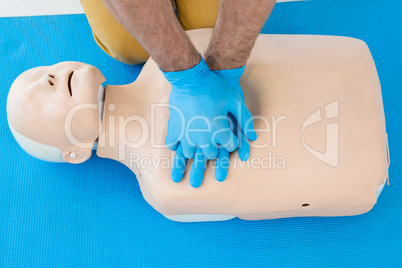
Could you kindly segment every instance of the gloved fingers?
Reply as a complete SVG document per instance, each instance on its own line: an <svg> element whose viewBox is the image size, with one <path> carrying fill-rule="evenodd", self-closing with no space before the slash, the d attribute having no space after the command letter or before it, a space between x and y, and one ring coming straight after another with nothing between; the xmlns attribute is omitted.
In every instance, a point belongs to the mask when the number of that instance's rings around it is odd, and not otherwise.
<svg viewBox="0 0 402 268"><path fill-rule="evenodd" d="M166 142L165 140L168 149L175 151L177 150L178 145L178 141L174 141L174 140L172 141L168 139L168 135L166 138Z"/></svg>
<svg viewBox="0 0 402 268"><path fill-rule="evenodd" d="M223 148L219 148L219 153L216 161L215 170L215 177L217 181L222 182L227 178L228 171L229 165L229 152Z"/></svg>
<svg viewBox="0 0 402 268"><path fill-rule="evenodd" d="M213 159L217 157L218 155L218 147L212 144L208 144L207 146L202 148L202 151L204 155L207 159Z"/></svg>
<svg viewBox="0 0 402 268"><path fill-rule="evenodd" d="M171 174L172 180L176 183L180 182L183 178L185 171L187 162L187 158L184 157L181 144L180 142L179 144L176 151L174 160L173 162Z"/></svg>
<svg viewBox="0 0 402 268"><path fill-rule="evenodd" d="M180 143L181 145L184 157L188 158L186 159L190 159L194 158L195 148L185 141L183 141Z"/></svg>
<svg viewBox="0 0 402 268"><path fill-rule="evenodd" d="M254 141L257 139L257 135L254 128L252 115L248 109L245 104L241 99L239 95L237 93L237 98L236 105L234 105L230 106L230 108L229 112L234 116L243 132L249 140Z"/></svg>
<svg viewBox="0 0 402 268"><path fill-rule="evenodd" d="M204 156L203 152L200 148L196 148L196 150L190 173L190 185L195 188L198 188L202 183L207 160Z"/></svg>
<svg viewBox="0 0 402 268"><path fill-rule="evenodd" d="M239 133L238 137L240 142L239 143L238 151L239 157L241 161L246 161L249 159L250 155L250 147L248 139L246 137L239 128L238 133Z"/></svg>
<svg viewBox="0 0 402 268"><path fill-rule="evenodd" d="M228 121L232 124L231 128L233 132L239 140L238 152L240 160L245 161L247 161L250 155L250 148L249 141L241 130L237 122L231 113L229 113L228 116Z"/></svg>
<svg viewBox="0 0 402 268"><path fill-rule="evenodd" d="M175 151L177 149L179 134L180 136L180 128L178 127L173 124L172 123L171 119L169 119L168 124L168 129L166 139L165 141L168 148Z"/></svg>
<svg viewBox="0 0 402 268"><path fill-rule="evenodd" d="M238 127L237 121L231 113L229 112L226 117L227 122L230 130L236 134L237 137L237 135L235 131Z"/></svg>
<svg viewBox="0 0 402 268"><path fill-rule="evenodd" d="M239 142L239 141L232 131L231 131L228 129L221 129L219 130L218 130L214 133L215 137L213 137L214 142L218 145L219 144L225 149L229 152L231 152L237 149Z"/></svg>

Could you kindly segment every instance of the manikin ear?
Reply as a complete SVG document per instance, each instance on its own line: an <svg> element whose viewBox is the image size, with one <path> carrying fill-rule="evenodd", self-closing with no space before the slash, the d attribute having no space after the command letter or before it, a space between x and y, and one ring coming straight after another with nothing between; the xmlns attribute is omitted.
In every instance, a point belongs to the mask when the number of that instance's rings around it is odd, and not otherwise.
<svg viewBox="0 0 402 268"><path fill-rule="evenodd" d="M62 156L64 161L73 164L77 164L82 163L89 159L91 156L92 152L92 148L85 149L79 148L75 148L74 150L70 151L64 151L62 152Z"/></svg>

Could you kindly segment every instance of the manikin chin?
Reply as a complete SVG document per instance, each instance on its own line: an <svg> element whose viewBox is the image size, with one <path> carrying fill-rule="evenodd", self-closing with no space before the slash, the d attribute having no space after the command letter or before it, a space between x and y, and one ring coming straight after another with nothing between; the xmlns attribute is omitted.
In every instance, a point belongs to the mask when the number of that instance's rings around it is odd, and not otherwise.
<svg viewBox="0 0 402 268"><path fill-rule="evenodd" d="M259 138L251 144L250 159L245 163L241 163L236 151L230 154L228 177L223 183L214 180L214 165L207 164L202 186L196 189L190 187L188 170L180 183L174 183L170 176L170 163L155 166L152 161L171 158L175 154L164 146L169 115L168 106L170 86L153 60L148 60L137 80L130 84L118 86L101 86L105 79L97 68L83 63L67 62L31 69L21 74L11 86L7 102L7 116L10 129L17 142L28 154L45 161L77 164L88 160L95 149L98 156L116 160L130 168L135 174L144 197L149 204L169 219L180 221L216 221L236 218L251 220L306 216L344 216L365 213L373 207L388 177L388 149L380 85L375 66L368 48L362 41L346 37L311 36L259 35L240 83L244 91L247 106L255 117L254 124ZM212 29L202 29L188 32L195 45L201 53L207 48ZM264 120L278 116L284 119L275 123Z"/></svg>

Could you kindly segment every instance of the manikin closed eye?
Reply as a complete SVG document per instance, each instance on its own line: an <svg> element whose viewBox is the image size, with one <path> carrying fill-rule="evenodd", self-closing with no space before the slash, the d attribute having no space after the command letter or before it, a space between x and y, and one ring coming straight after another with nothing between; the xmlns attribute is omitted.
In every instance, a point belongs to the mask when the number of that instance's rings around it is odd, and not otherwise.
<svg viewBox="0 0 402 268"><path fill-rule="evenodd" d="M70 96L72 97L72 90L71 83L72 77L74 73L74 71L73 71L69 74L68 81L68 88Z"/></svg>

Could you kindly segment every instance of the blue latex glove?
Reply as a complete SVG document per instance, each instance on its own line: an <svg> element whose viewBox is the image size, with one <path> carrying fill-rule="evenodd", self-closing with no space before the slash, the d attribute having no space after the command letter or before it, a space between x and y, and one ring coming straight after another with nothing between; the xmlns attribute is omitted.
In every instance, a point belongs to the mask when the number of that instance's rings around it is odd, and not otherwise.
<svg viewBox="0 0 402 268"><path fill-rule="evenodd" d="M248 140L246 135L242 131L242 130L238 124L237 120L234 118L233 114L229 113L228 116L229 122L234 123L230 126L232 130L238 139L239 141L238 151L240 159L243 161L247 161L249 157L250 152L250 148ZM216 74L223 78L231 87L233 89L241 96L244 102L244 93L239 83L240 79L244 72L245 66L242 67L235 69L212 71Z"/></svg>
<svg viewBox="0 0 402 268"><path fill-rule="evenodd" d="M197 149L195 155L190 174L190 184L194 187L199 187L202 183L205 167L206 159L202 154L201 150ZM230 125L231 129L239 140L239 148L238 150L239 156L242 161L246 161L249 157L250 150L249 143L244 133L242 132L233 115L229 112L228 119L231 123ZM235 91L244 99L244 94L239 84L240 79L244 71L245 66L236 69L213 71L216 74L225 80L231 87ZM226 179L229 165L229 152L221 146L220 146L215 168L215 176L218 181L223 181ZM183 154L181 144L179 144L176 153L174 163L172 169L172 178L175 182L179 182L182 180L185 170L187 162L187 158Z"/></svg>
<svg viewBox="0 0 402 268"><path fill-rule="evenodd" d="M256 140L256 133L253 126L251 114L247 108L242 97L223 79L218 75L210 70L205 62L201 57L200 63L188 70L175 72L163 72L164 75L171 84L172 88L169 101L169 109L170 115L168 125L168 130L166 141L167 147L175 151L180 141L183 155L189 159L194 158L196 149L200 152L208 159L212 159L218 157L218 146L220 145L229 152L234 151L238 146L239 141L230 128L227 116L230 112L249 140Z"/></svg>

